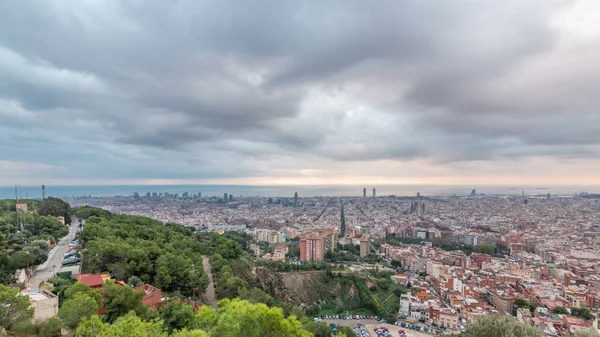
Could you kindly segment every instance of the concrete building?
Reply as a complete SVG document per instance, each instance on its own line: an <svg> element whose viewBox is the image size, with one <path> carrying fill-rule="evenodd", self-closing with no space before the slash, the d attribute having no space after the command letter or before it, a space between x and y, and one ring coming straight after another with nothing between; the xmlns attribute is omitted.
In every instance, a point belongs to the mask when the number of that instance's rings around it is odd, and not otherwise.
<svg viewBox="0 0 600 337"><path fill-rule="evenodd" d="M22 294L28 296L31 302L31 305L34 309L34 321L44 321L52 317L56 316L59 306L58 297L52 293L45 290L29 290L21 292Z"/></svg>
<svg viewBox="0 0 600 337"><path fill-rule="evenodd" d="M335 250L335 232L329 231L324 231L320 232L311 232L300 237L300 261L319 261L323 260L325 253Z"/></svg>
<svg viewBox="0 0 600 337"><path fill-rule="evenodd" d="M511 294L508 294L500 290L495 290L492 295L492 303L495 308L500 311L506 313L511 313L514 305L515 296Z"/></svg>
<svg viewBox="0 0 600 337"><path fill-rule="evenodd" d="M370 248L370 240L369 236L364 235L366 236L361 237L360 242L360 256L363 257L367 256L369 254Z"/></svg>

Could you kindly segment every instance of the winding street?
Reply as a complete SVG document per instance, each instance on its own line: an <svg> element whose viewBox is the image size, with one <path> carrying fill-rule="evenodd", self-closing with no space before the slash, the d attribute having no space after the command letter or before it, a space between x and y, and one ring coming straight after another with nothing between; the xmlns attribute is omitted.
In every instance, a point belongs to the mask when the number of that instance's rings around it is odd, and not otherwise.
<svg viewBox="0 0 600 337"><path fill-rule="evenodd" d="M42 264L38 266L33 275L28 282L29 286L32 290L37 290L42 282L54 276L54 272L60 272L62 268L60 264L69 244L76 236L79 220L73 219L69 232L66 236L59 240L59 242L48 252L48 259Z"/></svg>

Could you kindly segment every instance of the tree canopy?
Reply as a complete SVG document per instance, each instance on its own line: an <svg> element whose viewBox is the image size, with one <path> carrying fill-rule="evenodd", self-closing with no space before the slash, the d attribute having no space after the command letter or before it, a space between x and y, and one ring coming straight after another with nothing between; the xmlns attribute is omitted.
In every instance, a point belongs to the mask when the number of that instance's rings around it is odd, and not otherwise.
<svg viewBox="0 0 600 337"><path fill-rule="evenodd" d="M21 294L19 288L8 287L0 284L0 327L4 327L9 331L16 323L30 320L33 316L35 310L31 307L31 303L28 296Z"/></svg>
<svg viewBox="0 0 600 337"><path fill-rule="evenodd" d="M128 280L134 276L145 282L160 287L164 292L198 299L208 285L208 277L203 270L202 255L220 255L223 259L239 257L243 251L240 244L224 235L213 233L195 233L189 228L175 224L164 224L158 221L143 217L124 215L111 215L110 218L94 216L88 218L83 235L86 245L84 272L96 273L107 272L119 280Z"/></svg>
<svg viewBox="0 0 600 337"><path fill-rule="evenodd" d="M95 299L91 297L88 294L80 292L73 295L73 297L63 303L59 310L58 315L62 320L66 326L74 330L84 318L89 318L94 315L96 315L98 311L98 304Z"/></svg>
<svg viewBox="0 0 600 337"><path fill-rule="evenodd" d="M539 329L522 324L517 321L512 317L504 315L488 315L480 318L473 324L469 328L468 332L462 334L466 337L479 337L483 336L490 337L541 337L542 335Z"/></svg>
<svg viewBox="0 0 600 337"><path fill-rule="evenodd" d="M71 210L71 206L63 200L56 198L52 197L48 197L42 201L41 206L39 212L40 215L50 215L56 217L63 216L67 225L70 225L72 221Z"/></svg>

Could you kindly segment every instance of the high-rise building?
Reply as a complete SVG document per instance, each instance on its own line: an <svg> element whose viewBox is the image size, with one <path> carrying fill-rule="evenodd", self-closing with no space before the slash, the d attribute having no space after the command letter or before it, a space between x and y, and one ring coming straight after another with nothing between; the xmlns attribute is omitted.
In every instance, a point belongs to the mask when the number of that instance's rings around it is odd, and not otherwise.
<svg viewBox="0 0 600 337"><path fill-rule="evenodd" d="M313 232L303 235L300 239L300 261L321 261L326 253L335 250L335 232L329 231L323 231L321 232Z"/></svg>
<svg viewBox="0 0 600 337"><path fill-rule="evenodd" d="M363 197L367 197L366 196L367 191L366 188L363 188Z"/></svg>
<svg viewBox="0 0 600 337"><path fill-rule="evenodd" d="M420 198L420 192L417 192L416 197L419 198Z"/></svg>
<svg viewBox="0 0 600 337"><path fill-rule="evenodd" d="M198 198L202 198L202 194L200 191L198 194Z"/></svg>
<svg viewBox="0 0 600 337"><path fill-rule="evenodd" d="M138 192L134 192L133 197L137 199L137 198L141 198L140 197Z"/></svg>
<svg viewBox="0 0 600 337"><path fill-rule="evenodd" d="M298 205L298 192L295 192L294 197L294 206L297 207Z"/></svg>
<svg viewBox="0 0 600 337"><path fill-rule="evenodd" d="M230 193L229 195L229 202L232 202L233 201L233 197Z"/></svg>
<svg viewBox="0 0 600 337"><path fill-rule="evenodd" d="M147 198L150 198L151 194L150 192L147 192L146 195Z"/></svg>
<svg viewBox="0 0 600 337"><path fill-rule="evenodd" d="M471 194L471 196L475 196L476 194L476 189L472 189Z"/></svg>
<svg viewBox="0 0 600 337"><path fill-rule="evenodd" d="M373 188L372 193L373 191L373 197L376 197L376 188Z"/></svg>
<svg viewBox="0 0 600 337"><path fill-rule="evenodd" d="M552 199L551 198L551 194L549 193L547 193L546 198L548 200Z"/></svg>
<svg viewBox="0 0 600 337"><path fill-rule="evenodd" d="M369 236L365 235L361 237L360 242L360 256L363 257L367 256L369 253L370 249L370 245Z"/></svg>
<svg viewBox="0 0 600 337"><path fill-rule="evenodd" d="M183 198L188 198L189 194L188 192L184 192L182 195Z"/></svg>
<svg viewBox="0 0 600 337"><path fill-rule="evenodd" d="M228 201L228 194L226 193L224 193L223 200L223 202L227 203Z"/></svg>

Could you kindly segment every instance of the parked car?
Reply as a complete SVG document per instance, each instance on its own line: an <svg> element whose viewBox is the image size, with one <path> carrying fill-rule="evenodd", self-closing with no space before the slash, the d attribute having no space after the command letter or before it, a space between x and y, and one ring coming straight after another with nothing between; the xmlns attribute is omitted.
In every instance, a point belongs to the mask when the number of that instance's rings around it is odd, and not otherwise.
<svg viewBox="0 0 600 337"><path fill-rule="evenodd" d="M76 250L72 250L65 253L64 258L68 258L69 257L78 255L80 253Z"/></svg>
<svg viewBox="0 0 600 337"><path fill-rule="evenodd" d="M61 262L61 265L65 266L67 265L76 264L80 262L81 262L81 258L74 256L66 259Z"/></svg>

